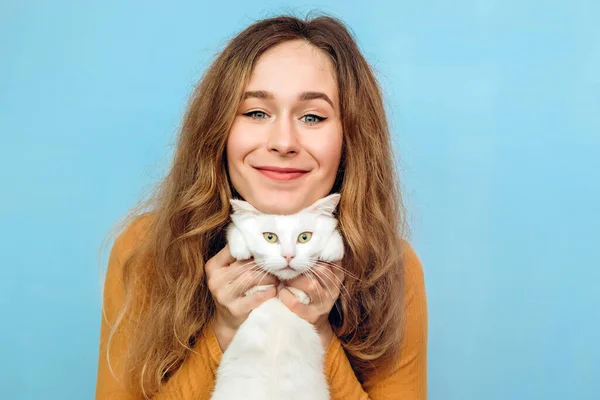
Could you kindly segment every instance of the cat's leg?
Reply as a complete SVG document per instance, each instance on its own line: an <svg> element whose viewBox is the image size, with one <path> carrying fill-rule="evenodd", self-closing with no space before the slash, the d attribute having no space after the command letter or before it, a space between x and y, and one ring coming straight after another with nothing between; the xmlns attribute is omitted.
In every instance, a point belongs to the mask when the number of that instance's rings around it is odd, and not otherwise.
<svg viewBox="0 0 600 400"><path fill-rule="evenodd" d="M259 285L251 288L245 292L245 295L248 296L255 294L255 293L265 291L272 287L276 286L272 284L269 285Z"/></svg>
<svg viewBox="0 0 600 400"><path fill-rule="evenodd" d="M227 234L227 240L229 247L230 252L233 257L237 260L245 260L250 259L252 255L249 248L246 243L242 233L233 223L228 227Z"/></svg>
<svg viewBox="0 0 600 400"><path fill-rule="evenodd" d="M261 291L265 291L271 287L275 286L271 284L272 285L259 285L249 289L245 293L246 297L256 293ZM279 292L285 286L283 282L280 282L278 286L277 287L277 292Z"/></svg>

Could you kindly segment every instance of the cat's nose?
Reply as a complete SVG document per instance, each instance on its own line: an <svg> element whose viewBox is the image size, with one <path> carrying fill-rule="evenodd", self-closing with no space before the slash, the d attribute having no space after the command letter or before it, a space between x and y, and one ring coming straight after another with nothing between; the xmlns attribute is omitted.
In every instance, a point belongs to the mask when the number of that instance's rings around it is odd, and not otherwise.
<svg viewBox="0 0 600 400"><path fill-rule="evenodd" d="M291 256L284 256L284 257L288 263L290 263L292 258L294 257Z"/></svg>

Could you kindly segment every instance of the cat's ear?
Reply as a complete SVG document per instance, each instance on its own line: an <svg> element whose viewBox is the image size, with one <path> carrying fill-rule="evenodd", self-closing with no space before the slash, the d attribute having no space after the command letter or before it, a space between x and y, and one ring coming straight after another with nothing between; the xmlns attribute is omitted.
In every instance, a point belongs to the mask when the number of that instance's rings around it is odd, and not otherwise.
<svg viewBox="0 0 600 400"><path fill-rule="evenodd" d="M306 209L310 212L316 213L328 216L332 216L339 202L341 196L339 193L335 193L323 198L318 200Z"/></svg>
<svg viewBox="0 0 600 400"><path fill-rule="evenodd" d="M260 212L249 203L245 201L233 199L230 199L230 203L232 207L234 214L239 215L258 215L259 213Z"/></svg>

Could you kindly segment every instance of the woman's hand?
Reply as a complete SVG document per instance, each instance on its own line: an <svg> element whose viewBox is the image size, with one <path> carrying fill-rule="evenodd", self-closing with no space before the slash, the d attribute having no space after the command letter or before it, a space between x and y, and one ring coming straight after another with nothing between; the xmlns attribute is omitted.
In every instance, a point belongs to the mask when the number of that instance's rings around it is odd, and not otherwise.
<svg viewBox="0 0 600 400"><path fill-rule="evenodd" d="M251 311L267 300L276 296L277 292L276 287L278 283L276 278L259 269L252 260L237 261L231 255L227 244L223 249L206 263L205 270L208 287L215 301L216 313L213 323L214 330L222 351L225 351L239 326L245 321ZM258 285L274 285L266 290L258 292L249 296L244 296L247 290Z"/></svg>
<svg viewBox="0 0 600 400"><path fill-rule="evenodd" d="M285 282L285 286L292 287L301 290L308 295L311 301L307 306L298 301L295 295L285 288L281 289L278 294L279 299L292 311L299 316L314 325L320 337L324 350L328 347L332 339L334 334L328 318L329 314L335 303L340 293L342 283L344 279L344 273L338 262L333 266L329 266L319 262L310 272Z"/></svg>

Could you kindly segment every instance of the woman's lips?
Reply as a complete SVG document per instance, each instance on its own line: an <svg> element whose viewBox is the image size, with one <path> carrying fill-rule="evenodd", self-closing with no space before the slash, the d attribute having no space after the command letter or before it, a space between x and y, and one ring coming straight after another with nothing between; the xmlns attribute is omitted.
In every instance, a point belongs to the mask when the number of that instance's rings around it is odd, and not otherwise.
<svg viewBox="0 0 600 400"><path fill-rule="evenodd" d="M308 173L308 171L299 170L297 169L285 168L263 167L255 167L260 173L271 179L281 181L290 181L301 177Z"/></svg>

